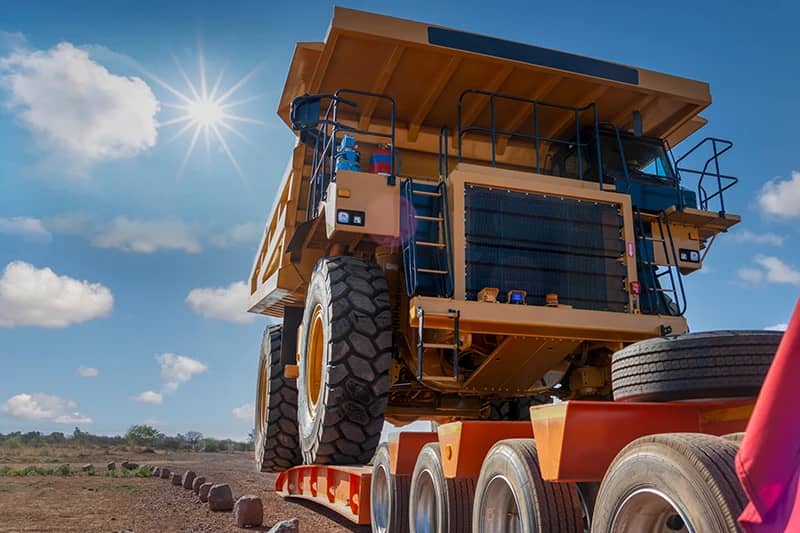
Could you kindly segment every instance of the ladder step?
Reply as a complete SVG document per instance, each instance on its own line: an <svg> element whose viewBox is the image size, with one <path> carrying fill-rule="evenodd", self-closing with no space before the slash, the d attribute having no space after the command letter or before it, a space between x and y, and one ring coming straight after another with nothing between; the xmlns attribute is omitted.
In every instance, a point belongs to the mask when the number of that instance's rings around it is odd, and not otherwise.
<svg viewBox="0 0 800 533"><path fill-rule="evenodd" d="M442 217L438 217L419 215L414 215L414 218L418 220L431 221L441 222L443 219Z"/></svg>
<svg viewBox="0 0 800 533"><path fill-rule="evenodd" d="M458 345L454 344L438 343L423 343L423 347L425 348L440 349L457 349Z"/></svg>
<svg viewBox="0 0 800 533"><path fill-rule="evenodd" d="M432 247L441 248L445 248L445 244L440 242L417 241L416 241L416 244L420 246Z"/></svg>
<svg viewBox="0 0 800 533"><path fill-rule="evenodd" d="M449 274L449 272L445 270L432 269L422 268L417 268L417 271L421 273L434 274L441 275L445 275Z"/></svg>
<svg viewBox="0 0 800 533"><path fill-rule="evenodd" d="M441 193L437 192L425 191L422 190L412 189L412 194L416 195L434 197L441 197Z"/></svg>

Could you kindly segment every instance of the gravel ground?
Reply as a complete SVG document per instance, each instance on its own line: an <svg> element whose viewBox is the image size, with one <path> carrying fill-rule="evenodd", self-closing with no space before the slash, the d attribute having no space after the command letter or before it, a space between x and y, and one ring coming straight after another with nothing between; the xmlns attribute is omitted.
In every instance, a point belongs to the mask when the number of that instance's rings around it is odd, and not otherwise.
<svg viewBox="0 0 800 533"><path fill-rule="evenodd" d="M214 513L198 500L192 491L173 486L166 479L144 478L112 478L104 475L106 463L114 459L119 463L126 459L166 467L178 472L192 470L209 481L229 483L235 498L245 494L261 496L264 506L264 527L255 530L267 531L276 521L297 517L302 532L367 531L356 527L321 508L303 503L285 501L274 492L275 474L256 474L250 454L229 454L197 453L182 454L89 458L70 465L78 471L82 463L93 462L99 474L94 477L80 472L68 477L50 476L0 477L0 531L119 532L215 532L244 531L234 526L232 513Z"/></svg>

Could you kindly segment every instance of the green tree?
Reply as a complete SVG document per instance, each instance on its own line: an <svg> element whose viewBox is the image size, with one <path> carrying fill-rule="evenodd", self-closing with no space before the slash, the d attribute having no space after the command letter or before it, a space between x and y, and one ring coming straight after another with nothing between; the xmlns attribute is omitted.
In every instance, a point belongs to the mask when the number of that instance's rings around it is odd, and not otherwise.
<svg viewBox="0 0 800 533"><path fill-rule="evenodd" d="M188 431L185 436L186 441L188 442L192 449L197 450L199 443L203 437L202 433L195 431Z"/></svg>
<svg viewBox="0 0 800 533"><path fill-rule="evenodd" d="M130 444L154 447L158 441L164 437L163 434L151 426L142 424L143 425L134 425L129 428L126 434L126 438Z"/></svg>

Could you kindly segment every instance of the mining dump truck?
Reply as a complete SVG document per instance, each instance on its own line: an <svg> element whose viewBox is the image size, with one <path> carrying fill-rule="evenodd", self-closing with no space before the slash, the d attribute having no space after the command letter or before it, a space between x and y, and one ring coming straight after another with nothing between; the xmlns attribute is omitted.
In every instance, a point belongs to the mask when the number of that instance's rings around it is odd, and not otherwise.
<svg viewBox="0 0 800 533"><path fill-rule="evenodd" d="M725 194L738 180L720 170L731 142L707 136L675 158L672 150L707 124L700 114L712 101L708 83L481 35L336 7L325 41L297 43L277 112L297 136L250 277L249 311L274 318L262 340L256 398L256 468L279 473L277 488L284 496L311 499L377 531L562 531L736 531L736 517L746 501L732 468L738 440L781 336L772 332L688 333L684 277L699 271L715 239L741 220L727 207ZM436 432L401 432L379 444L385 421L400 426L416 420L436 421Z"/></svg>

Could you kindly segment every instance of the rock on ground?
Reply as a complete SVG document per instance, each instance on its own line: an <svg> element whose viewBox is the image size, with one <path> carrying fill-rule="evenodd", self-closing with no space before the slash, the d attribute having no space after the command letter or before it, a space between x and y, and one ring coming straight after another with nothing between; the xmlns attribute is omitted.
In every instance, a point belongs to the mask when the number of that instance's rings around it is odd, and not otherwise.
<svg viewBox="0 0 800 533"><path fill-rule="evenodd" d="M289 520L284 520L277 523L271 528L269 529L268 533L299 533L299 521L297 518L293 518Z"/></svg>
<svg viewBox="0 0 800 533"><path fill-rule="evenodd" d="M165 479L169 479L171 475L171 471L167 468L163 468L161 469L160 470L160 478Z"/></svg>
<svg viewBox="0 0 800 533"><path fill-rule="evenodd" d="M209 489L208 498L209 509L212 511L231 511L233 508L233 496L229 484L215 484Z"/></svg>
<svg viewBox="0 0 800 533"><path fill-rule="evenodd" d="M94 466L90 463L89 463L82 465L82 471L84 472L88 472L92 470L94 470Z"/></svg>
<svg viewBox="0 0 800 533"><path fill-rule="evenodd" d="M234 508L234 519L237 527L260 526L263 520L263 504L259 497L252 495L246 495L237 499Z"/></svg>
<svg viewBox="0 0 800 533"><path fill-rule="evenodd" d="M161 471L160 467L154 466L153 468L152 466L151 472L153 477L160 477L160 473Z"/></svg>
<svg viewBox="0 0 800 533"><path fill-rule="evenodd" d="M181 481L182 487L185 489L192 489L192 484L196 476L196 472L188 470L184 472Z"/></svg>
<svg viewBox="0 0 800 533"><path fill-rule="evenodd" d="M138 464L133 462L132 462L127 461L123 462L121 466L125 469L130 470L135 470L140 467L139 466Z"/></svg>
<svg viewBox="0 0 800 533"><path fill-rule="evenodd" d="M112 471L116 469L116 464L115 462L111 462L107 464L107 469L110 471Z"/></svg>
<svg viewBox="0 0 800 533"><path fill-rule="evenodd" d="M206 482L201 484L198 490L198 494L200 501L204 503L208 501L208 495L211 488L214 484L210 482Z"/></svg>
<svg viewBox="0 0 800 533"><path fill-rule="evenodd" d="M192 489L195 494L199 494L199 489L202 484L206 482L206 478L202 476L197 476L192 483Z"/></svg>
<svg viewBox="0 0 800 533"><path fill-rule="evenodd" d="M172 472L170 476L171 484L175 486L181 486L182 482L181 475L175 472Z"/></svg>

